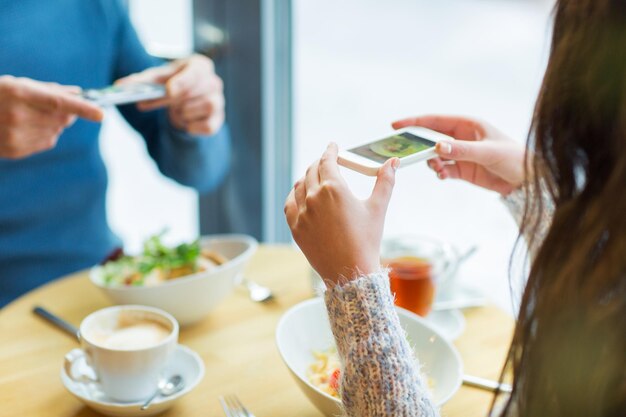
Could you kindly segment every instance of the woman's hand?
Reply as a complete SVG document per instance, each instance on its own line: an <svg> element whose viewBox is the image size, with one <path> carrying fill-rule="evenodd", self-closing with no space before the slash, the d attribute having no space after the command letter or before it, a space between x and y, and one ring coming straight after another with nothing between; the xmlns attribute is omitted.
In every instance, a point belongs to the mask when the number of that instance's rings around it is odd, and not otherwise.
<svg viewBox="0 0 626 417"><path fill-rule="evenodd" d="M400 161L396 158L388 161L380 168L375 186L371 195L367 200L359 200L351 192L340 174L337 162L337 145L330 144L320 160L309 167L305 176L297 182L288 197L284 208L286 217L294 238L312 266L320 275L328 285L333 286L340 279L354 278L358 274L367 274L375 272L380 268L380 246L386 212L395 180L395 171Z"/></svg>
<svg viewBox="0 0 626 417"><path fill-rule="evenodd" d="M437 144L436 151L439 157L428 161L429 167L435 171L440 179L453 178L462 179L478 186L506 195L521 185L524 181L524 167L525 145L516 142L489 124L472 119L452 116L422 116L396 121L391 125L396 129L412 126L418 126L431 129L453 137L458 140L451 142L441 142Z"/></svg>

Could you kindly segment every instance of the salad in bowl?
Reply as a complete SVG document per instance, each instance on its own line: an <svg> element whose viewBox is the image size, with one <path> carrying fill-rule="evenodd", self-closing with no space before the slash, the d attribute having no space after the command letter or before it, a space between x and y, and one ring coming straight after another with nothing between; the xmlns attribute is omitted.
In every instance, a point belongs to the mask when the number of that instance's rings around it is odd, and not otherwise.
<svg viewBox="0 0 626 417"><path fill-rule="evenodd" d="M220 252L202 247L199 238L190 243L184 243L171 247L166 246L162 241L162 233L151 237L144 242L142 253L135 256L125 255L121 250L117 250L103 262L101 270L101 279L104 284L110 286L152 286L161 284L170 280L189 276L198 273L209 272L228 262L228 258Z"/></svg>
<svg viewBox="0 0 626 417"><path fill-rule="evenodd" d="M126 255L119 251L114 253L101 264L90 270L90 281L99 288L116 304L134 304L151 306L163 309L173 315L182 326L199 321L208 315L213 308L232 293L247 263L255 252L258 244L252 236L233 234L205 236L190 242L172 246L164 245L160 236L154 236L146 240L142 252L133 256Z"/></svg>

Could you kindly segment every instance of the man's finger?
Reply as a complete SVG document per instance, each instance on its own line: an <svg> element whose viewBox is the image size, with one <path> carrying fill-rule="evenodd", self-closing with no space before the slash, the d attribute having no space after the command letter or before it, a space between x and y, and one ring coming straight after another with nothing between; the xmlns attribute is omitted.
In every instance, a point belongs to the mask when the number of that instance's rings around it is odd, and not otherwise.
<svg viewBox="0 0 626 417"><path fill-rule="evenodd" d="M49 87L58 91L75 95L80 94L82 90L82 88L78 86L74 85L63 85L56 83L46 83Z"/></svg>
<svg viewBox="0 0 626 417"><path fill-rule="evenodd" d="M180 63L180 70L167 81L166 88L170 97L187 97L194 92L202 91L206 93L214 91L223 91L223 82L215 73L213 62L207 58L202 56L195 56Z"/></svg>
<svg viewBox="0 0 626 417"><path fill-rule="evenodd" d="M177 97L187 95L192 89L197 82L198 79L201 79L204 75L199 75L197 71L192 67L186 67L169 79L166 83L166 89L169 97Z"/></svg>
<svg viewBox="0 0 626 417"><path fill-rule="evenodd" d="M224 110L224 98L221 94L217 94L211 97L201 96L191 99L182 105L181 114L182 117L185 121L190 122L211 116L214 112Z"/></svg>
<svg viewBox="0 0 626 417"><path fill-rule="evenodd" d="M162 108L167 107L171 105L173 101L171 98L165 97L164 98L149 100L142 101L137 103L137 109L144 112L149 111L156 110Z"/></svg>
<svg viewBox="0 0 626 417"><path fill-rule="evenodd" d="M183 91L181 90L174 94L166 85L167 96L163 98L143 101L138 103L137 106L140 111L150 111L165 107L182 106L186 106L189 102L201 99L206 101L206 93L204 91L202 86L194 85L190 89ZM210 96L211 101L217 101L221 100L221 107L224 107L224 99L222 94L215 94ZM198 89L204 92L203 93L194 95L194 94Z"/></svg>
<svg viewBox="0 0 626 417"><path fill-rule="evenodd" d="M45 89L33 88L26 91L26 96L27 100L31 106L37 109L52 113L74 114L79 117L96 122L102 121L104 114L102 109L96 105L78 97L66 93L45 91Z"/></svg>
<svg viewBox="0 0 626 417"><path fill-rule="evenodd" d="M186 131L191 134L200 135L213 135L217 133L223 124L225 117L224 112L220 112L213 115L209 118L202 119L186 124ZM182 124L185 124L184 120Z"/></svg>
<svg viewBox="0 0 626 417"><path fill-rule="evenodd" d="M147 69L141 72L126 76L115 81L114 85L119 85L137 83L150 83L165 84L169 78L170 78L179 70L178 66L171 64L165 64L160 66Z"/></svg>

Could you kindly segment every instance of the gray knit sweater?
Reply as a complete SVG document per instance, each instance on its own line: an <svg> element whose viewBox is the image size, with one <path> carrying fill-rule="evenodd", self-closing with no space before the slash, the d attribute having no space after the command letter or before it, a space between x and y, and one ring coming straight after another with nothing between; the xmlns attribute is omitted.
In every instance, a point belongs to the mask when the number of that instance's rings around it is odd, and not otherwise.
<svg viewBox="0 0 626 417"><path fill-rule="evenodd" d="M381 271L335 286L326 292L325 298L332 330L336 341L338 353L343 366L340 387L345 414L350 417L378 417L383 416L406 417L439 417L439 412L433 402L425 381L420 373L419 362L407 341L394 307L387 271ZM521 188L502 199L519 225L522 216L524 204L524 192ZM539 233L543 235L547 229L552 209L548 202L544 201L546 209Z"/></svg>

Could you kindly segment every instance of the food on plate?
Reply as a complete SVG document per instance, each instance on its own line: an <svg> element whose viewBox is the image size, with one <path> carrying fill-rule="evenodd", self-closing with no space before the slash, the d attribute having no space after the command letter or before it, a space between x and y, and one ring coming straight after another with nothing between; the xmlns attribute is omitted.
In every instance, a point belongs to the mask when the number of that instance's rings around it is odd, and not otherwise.
<svg viewBox="0 0 626 417"><path fill-rule="evenodd" d="M314 361L307 370L307 376L310 383L323 392L328 394L336 398L340 398L339 390L340 368L340 362L335 346L328 349L317 351L313 351Z"/></svg>
<svg viewBox="0 0 626 417"><path fill-rule="evenodd" d="M310 383L321 391L330 395L335 398L340 399L339 385L341 374L341 367L339 357L335 346L332 346L325 350L313 351L314 362L307 368L307 376ZM432 391L434 385L433 380L427 376L427 384Z"/></svg>
<svg viewBox="0 0 626 417"><path fill-rule="evenodd" d="M394 135L394 136L375 142L370 145L370 150L379 155L386 157L405 157L421 151L427 149L428 145L410 139L401 135Z"/></svg>
<svg viewBox="0 0 626 417"><path fill-rule="evenodd" d="M228 261L226 257L219 253L201 247L199 239L189 243L183 243L173 247L165 246L161 240L163 233L148 238L144 243L143 251L140 255L134 256L124 255L120 250L114 259L108 258L102 266L101 275L103 283L110 286L150 286L157 285L166 281L183 277L200 272L209 271Z"/></svg>

